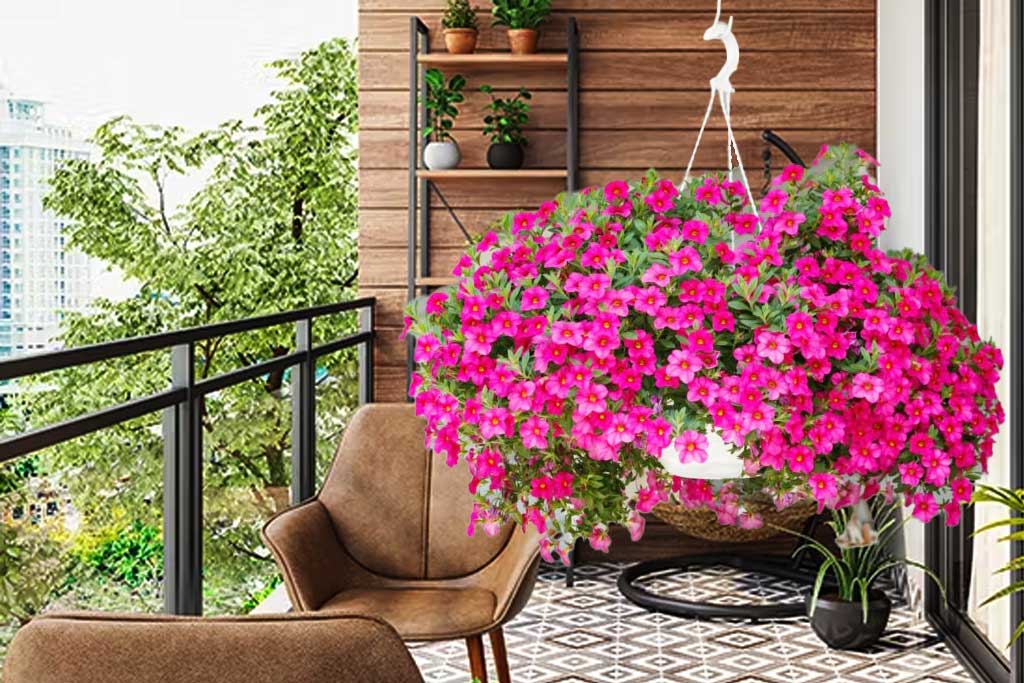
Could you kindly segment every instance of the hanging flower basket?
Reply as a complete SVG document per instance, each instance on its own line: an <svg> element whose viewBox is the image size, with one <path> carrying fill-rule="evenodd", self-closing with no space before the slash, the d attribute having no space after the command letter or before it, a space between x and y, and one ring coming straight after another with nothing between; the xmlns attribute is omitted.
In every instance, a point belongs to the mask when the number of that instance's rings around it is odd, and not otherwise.
<svg viewBox="0 0 1024 683"><path fill-rule="evenodd" d="M686 535L713 542L730 543L746 543L771 539L788 531L798 533L802 531L811 517L816 514L816 506L812 500L804 500L781 510L777 509L774 502L766 497L760 500L748 499L746 503L747 509L760 518L763 524L756 528L745 528L722 523L716 513L705 507L692 507L679 503L662 503L654 507L652 514Z"/></svg>

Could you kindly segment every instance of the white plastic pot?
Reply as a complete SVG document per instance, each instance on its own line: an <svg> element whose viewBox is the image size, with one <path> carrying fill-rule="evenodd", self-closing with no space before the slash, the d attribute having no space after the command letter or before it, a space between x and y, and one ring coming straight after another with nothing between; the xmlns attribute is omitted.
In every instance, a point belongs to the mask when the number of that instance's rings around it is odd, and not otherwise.
<svg viewBox="0 0 1024 683"><path fill-rule="evenodd" d="M708 458L702 463L694 462L682 463L679 458L679 454L674 445L674 440L662 452L659 459L664 469L674 476L690 479L723 480L743 478L743 465L740 451L725 443L721 436L711 427L704 432L708 442Z"/></svg>
<svg viewBox="0 0 1024 683"><path fill-rule="evenodd" d="M445 141L443 142L431 142L426 145L423 155L423 161L427 168L431 170L448 170L456 168L462 160L461 152L457 144L453 141Z"/></svg>

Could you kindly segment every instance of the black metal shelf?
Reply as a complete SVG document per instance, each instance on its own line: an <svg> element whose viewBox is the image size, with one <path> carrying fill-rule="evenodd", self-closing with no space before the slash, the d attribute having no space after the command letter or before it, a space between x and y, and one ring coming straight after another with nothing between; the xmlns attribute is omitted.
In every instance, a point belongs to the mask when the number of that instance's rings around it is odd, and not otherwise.
<svg viewBox="0 0 1024 683"><path fill-rule="evenodd" d="M430 277L430 207L431 193L435 193L469 242L471 235L435 183L443 181L469 182L520 179L564 179L566 188L570 192L578 190L579 156L579 33L576 18L568 18L566 52L521 55L499 52L489 52L460 55L430 51L428 26L418 17L414 16L410 18L409 87L409 180L407 276L408 299L412 300L419 294L450 282L450 278ZM431 68L471 70L475 68L521 70L565 69L566 73L566 167L562 169L522 169L511 171L484 169L457 169L442 171L431 171L421 167L425 144L420 127L427 117L425 102L426 93L425 70ZM413 369L413 341L410 337L407 358L407 370L410 377Z"/></svg>

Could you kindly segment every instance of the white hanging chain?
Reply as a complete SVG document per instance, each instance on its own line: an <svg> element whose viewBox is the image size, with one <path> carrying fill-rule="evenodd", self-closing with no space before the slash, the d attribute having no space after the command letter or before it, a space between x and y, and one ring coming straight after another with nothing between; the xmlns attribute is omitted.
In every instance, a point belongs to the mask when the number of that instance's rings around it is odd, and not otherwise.
<svg viewBox="0 0 1024 683"><path fill-rule="evenodd" d="M717 0L717 8L715 20L702 36L705 41L718 39L722 41L726 50L726 62L715 77L710 80L710 95L708 104L692 151L679 190L683 191L688 183L695 158L712 111L717 93L727 130L727 149L728 179L732 181L734 172L733 153L753 213L760 224L760 218L747 177L738 145L731 124L731 97L735 90L731 83L731 75L738 69L739 59L739 47L732 30L732 16L727 23L720 22L721 10L721 0Z"/></svg>

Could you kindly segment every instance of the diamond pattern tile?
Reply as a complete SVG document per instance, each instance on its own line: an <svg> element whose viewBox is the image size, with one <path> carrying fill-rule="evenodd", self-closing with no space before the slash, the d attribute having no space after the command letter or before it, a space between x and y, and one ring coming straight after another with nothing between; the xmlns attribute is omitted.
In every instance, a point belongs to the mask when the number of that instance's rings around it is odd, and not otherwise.
<svg viewBox="0 0 1024 683"><path fill-rule="evenodd" d="M806 619L753 623L736 620L702 621L649 612L624 599L615 586L622 564L596 563L577 567L575 587L567 589L562 568L544 566L528 606L504 630L513 680L524 683L631 683L635 682L730 683L905 683L916 682L955 683L972 680L933 631L906 609L894 609L889 631L877 647L867 652L831 651L812 633ZM794 601L802 599L795 583L723 567L710 567L684 576L670 571L646 579L646 587L661 594L725 604L757 604L767 601ZM470 683L464 642L414 644L412 653L427 683ZM497 681L492 665L489 680Z"/></svg>

